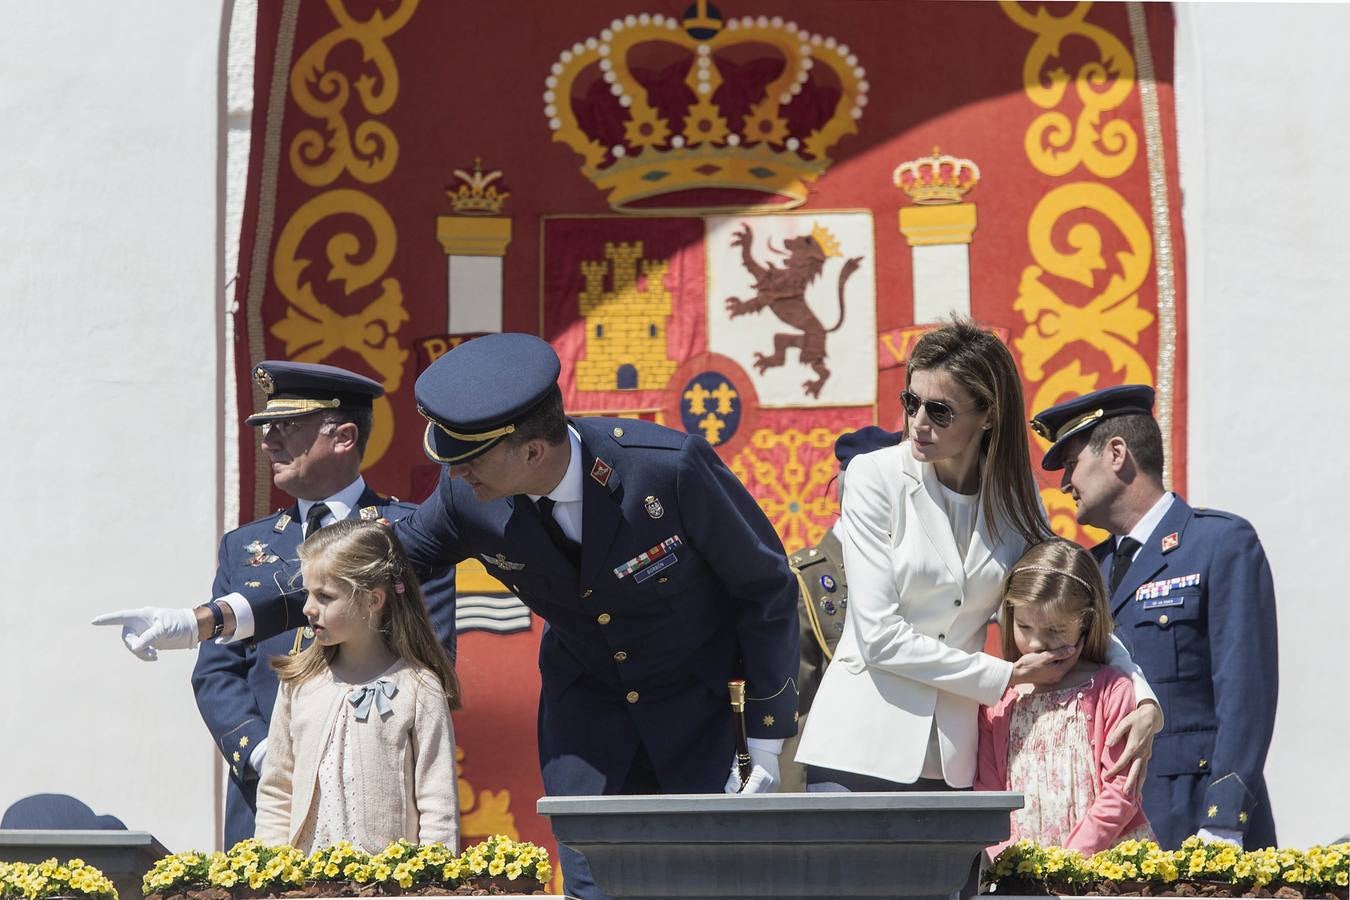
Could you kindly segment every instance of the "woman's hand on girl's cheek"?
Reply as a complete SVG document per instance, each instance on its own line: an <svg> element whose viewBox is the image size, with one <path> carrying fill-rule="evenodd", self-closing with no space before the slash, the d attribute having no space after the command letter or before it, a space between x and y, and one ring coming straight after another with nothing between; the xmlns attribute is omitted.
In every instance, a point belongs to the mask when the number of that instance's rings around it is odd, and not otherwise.
<svg viewBox="0 0 1350 900"><path fill-rule="evenodd" d="M1046 651L1027 653L1014 662L1014 669L1010 684L1052 685L1059 682L1078 657L1078 649L1073 645Z"/></svg>

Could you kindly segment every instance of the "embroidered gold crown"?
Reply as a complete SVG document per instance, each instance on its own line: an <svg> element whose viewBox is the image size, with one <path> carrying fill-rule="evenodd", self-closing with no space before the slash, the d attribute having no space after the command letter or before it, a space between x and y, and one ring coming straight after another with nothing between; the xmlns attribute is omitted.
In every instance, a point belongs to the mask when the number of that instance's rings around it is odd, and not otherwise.
<svg viewBox="0 0 1350 900"><path fill-rule="evenodd" d="M951 204L961 202L965 194L979 182L979 169L973 161L939 153L939 148L935 147L932 156L920 158L902 163L894 170L893 177L895 186L903 190L918 204L928 205Z"/></svg>
<svg viewBox="0 0 1350 900"><path fill-rule="evenodd" d="M810 234L827 258L842 256L839 242L833 233L823 226L816 223Z"/></svg>
<svg viewBox="0 0 1350 900"><path fill-rule="evenodd" d="M764 207L791 208L806 201L806 183L818 178L831 164L830 152L842 137L855 133L867 100L866 72L847 46L775 16L724 19L706 0L697 0L681 20L660 14L629 15L561 53L545 83L544 110L555 141L563 142L583 157L582 172L608 195L613 210L663 215Z"/></svg>
<svg viewBox="0 0 1350 900"><path fill-rule="evenodd" d="M462 182L458 186L446 191L456 213L464 215L488 215L500 213L506 200L511 196L508 191L500 191L494 183L503 176L500 170L484 173L481 164L481 158L475 158L472 175L461 168L454 170L453 175Z"/></svg>

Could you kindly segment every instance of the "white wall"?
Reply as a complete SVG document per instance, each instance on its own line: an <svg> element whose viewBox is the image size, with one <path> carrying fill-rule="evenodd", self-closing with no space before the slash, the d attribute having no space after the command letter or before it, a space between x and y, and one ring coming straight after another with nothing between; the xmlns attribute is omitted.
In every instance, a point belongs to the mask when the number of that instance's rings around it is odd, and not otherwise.
<svg viewBox="0 0 1350 900"><path fill-rule="evenodd" d="M1250 518L1261 536L1274 570L1279 609L1281 686L1275 737L1266 770L1281 844L1298 846L1330 840L1350 832L1350 595L1344 574L1346 514L1350 509L1346 456L1350 427L1345 391L1350 385L1350 306L1346 248L1350 246L1350 61L1343 48L1350 20L1349 5L1183 4L1178 5L1177 93L1190 315L1189 501L1231 510Z"/></svg>
<svg viewBox="0 0 1350 900"><path fill-rule="evenodd" d="M29 792L64 791L157 836L172 849L212 845L211 744L196 712L188 679L194 656L182 653L149 665L132 658L113 635L87 625L96 612L148 603L198 603L209 593L219 512L217 177L219 4L120 0L63 0L49 3L7 3L0 35L0 161L0 309L0 352L6 384L0 394L0 419L10 428L0 478L8 510L0 523L0 568L5 585L0 606L0 735L0 810Z"/></svg>

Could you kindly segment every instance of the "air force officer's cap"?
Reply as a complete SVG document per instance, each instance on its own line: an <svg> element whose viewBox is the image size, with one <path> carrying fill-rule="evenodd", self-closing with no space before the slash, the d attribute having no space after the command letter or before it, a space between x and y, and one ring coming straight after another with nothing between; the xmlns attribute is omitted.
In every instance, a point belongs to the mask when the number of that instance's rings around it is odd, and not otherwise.
<svg viewBox="0 0 1350 900"><path fill-rule="evenodd" d="M551 346L540 338L522 333L494 333L468 340L438 358L418 378L414 389L419 412L429 421L424 436L424 450L430 458L443 464L465 463L493 448L552 395L560 373L560 360Z"/></svg>
<svg viewBox="0 0 1350 900"><path fill-rule="evenodd" d="M854 431L843 434L836 441L834 451L841 470L845 470L855 456L898 444L903 440L902 432L892 432L875 425L869 425Z"/></svg>
<svg viewBox="0 0 1350 900"><path fill-rule="evenodd" d="M1032 431L1052 443L1042 462L1042 467L1047 470L1058 470L1064 467L1063 455L1066 441L1070 438L1087 432L1106 419L1126 415L1151 415L1155 396L1153 387L1145 385L1120 385L1103 389L1057 405L1036 414L1030 422Z"/></svg>
<svg viewBox="0 0 1350 900"><path fill-rule="evenodd" d="M258 364L253 370L253 380L267 398L264 409L248 417L245 421L248 426L258 426L272 420L294 417L327 410L371 409L374 398L384 395L384 388L374 380L334 366L287 361L266 360Z"/></svg>

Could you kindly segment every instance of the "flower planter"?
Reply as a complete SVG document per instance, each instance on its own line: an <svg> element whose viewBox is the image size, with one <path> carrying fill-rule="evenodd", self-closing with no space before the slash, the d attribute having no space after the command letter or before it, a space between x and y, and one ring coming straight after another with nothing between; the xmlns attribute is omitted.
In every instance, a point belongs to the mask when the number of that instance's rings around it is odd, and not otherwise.
<svg viewBox="0 0 1350 900"><path fill-rule="evenodd" d="M944 900L963 886L980 851L1009 834L1009 812L1022 806L1020 793L909 792L905 793L807 793L803 794L546 797L538 802L539 813L549 816L559 841L585 854L598 886L614 900L696 898L830 898L838 900L861 898L938 898Z"/></svg>

